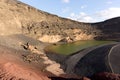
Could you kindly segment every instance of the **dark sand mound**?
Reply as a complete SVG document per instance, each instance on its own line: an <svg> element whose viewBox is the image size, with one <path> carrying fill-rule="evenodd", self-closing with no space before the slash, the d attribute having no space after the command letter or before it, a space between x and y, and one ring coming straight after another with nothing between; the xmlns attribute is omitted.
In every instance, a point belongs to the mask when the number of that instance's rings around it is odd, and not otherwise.
<svg viewBox="0 0 120 80"><path fill-rule="evenodd" d="M111 72L111 69L108 62L108 57L107 57L109 53L109 51L112 47L114 45L110 45L108 46L104 46L96 49L90 52L82 58L80 59L82 60L79 60L75 67L75 71L74 71L76 74L90 76L94 74L94 73L105 72Z"/></svg>
<svg viewBox="0 0 120 80"><path fill-rule="evenodd" d="M119 73L120 75L120 44L113 46L109 53L108 60L109 58L109 64L111 67L112 72L117 73Z"/></svg>
<svg viewBox="0 0 120 80"><path fill-rule="evenodd" d="M120 56L119 52L120 54L120 44L118 43L114 43L116 44L112 44L96 47L96 48L94 47L86 49L82 51L80 51L80 52L70 56L66 59L65 63L63 63L64 67L63 65L64 70L68 73L80 75L85 76L90 76L96 73L105 72L109 72L120 73L120 68L119 70L120 65L119 62Z"/></svg>

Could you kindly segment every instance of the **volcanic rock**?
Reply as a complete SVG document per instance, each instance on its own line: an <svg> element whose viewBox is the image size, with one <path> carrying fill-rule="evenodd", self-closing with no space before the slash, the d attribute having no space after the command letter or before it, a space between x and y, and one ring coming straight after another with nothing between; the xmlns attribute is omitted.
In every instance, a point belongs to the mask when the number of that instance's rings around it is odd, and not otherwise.
<svg viewBox="0 0 120 80"><path fill-rule="evenodd" d="M48 13L37 9L32 7L33 6L28 5L16 0L0 0L0 35L4 35L19 34L23 34L39 40L43 42L55 43L61 41L71 42L81 40L92 40L96 39L101 40L99 39L106 40L112 40L112 39L116 40L120 40L119 36L120 36L119 30L120 18L110 19L110 20L99 23L87 23L79 22L64 18L59 17L59 16ZM109 27L109 28L107 27L108 25Z"/></svg>
<svg viewBox="0 0 120 80"><path fill-rule="evenodd" d="M96 74L93 76L92 75L92 80L120 80L120 74L117 74L105 72L104 73L100 73Z"/></svg>

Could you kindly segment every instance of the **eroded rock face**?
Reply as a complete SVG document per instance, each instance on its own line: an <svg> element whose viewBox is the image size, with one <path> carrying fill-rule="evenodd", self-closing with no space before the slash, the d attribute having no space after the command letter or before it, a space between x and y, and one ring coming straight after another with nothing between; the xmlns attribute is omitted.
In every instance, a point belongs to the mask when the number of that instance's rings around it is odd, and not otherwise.
<svg viewBox="0 0 120 80"><path fill-rule="evenodd" d="M47 35L43 35L43 36L38 38L39 41L45 42L54 43L58 42L63 38L59 35L52 35L54 36Z"/></svg>
<svg viewBox="0 0 120 80"><path fill-rule="evenodd" d="M72 41L81 40L93 39L94 35L90 32L86 32L89 30L94 29L89 27L89 24L82 23L73 21L68 19L61 18L55 15L50 14L36 9L32 7L20 2L16 0L1 0L0 3L0 28L0 35L4 35L19 34L24 34L39 40L43 42L47 42L52 43L57 42L68 37L72 38L74 40ZM80 35L79 37L76 35ZM83 36L86 35L85 37ZM89 28L87 28L88 26ZM93 37L90 37L91 36Z"/></svg>
<svg viewBox="0 0 120 80"><path fill-rule="evenodd" d="M119 26L120 22L119 21L119 17L117 20L118 20L116 24L116 20L113 20L115 22L111 23L111 21L104 22L99 24L99 23L92 24L88 23L83 23L67 19L56 16L58 15L53 15L34 8L28 5L16 0L0 0L0 35L20 34L24 34L36 39L37 39L43 42L47 42L52 43L60 41L65 39L66 40L68 36L71 40L66 41L67 42L71 42L79 40L84 40L103 39L108 40L112 38L112 37L109 33L114 35L114 40L118 40L120 35L119 34ZM109 28L111 29L106 29L108 28L107 26L111 27ZM103 35L107 33L105 32L108 32L107 35ZM116 28L112 27L115 26ZM106 26L107 28L105 28ZM47 35L47 39L46 37Z"/></svg>

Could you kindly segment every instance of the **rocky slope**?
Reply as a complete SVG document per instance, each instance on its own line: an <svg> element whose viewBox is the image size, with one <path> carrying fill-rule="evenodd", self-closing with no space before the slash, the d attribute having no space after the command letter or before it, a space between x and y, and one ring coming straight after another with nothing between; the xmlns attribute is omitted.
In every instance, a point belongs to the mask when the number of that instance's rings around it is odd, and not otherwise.
<svg viewBox="0 0 120 80"><path fill-rule="evenodd" d="M85 40L102 39L109 39L114 38L114 40L119 39L118 37L119 35L119 31L115 32L117 30L119 30L120 19L118 17L117 19L117 23L116 20L112 20L99 23L92 24L88 23L83 23L67 19L59 17L60 16L50 14L46 12L39 10L28 5L20 2L21 1L11 0L0 0L0 33L1 31L0 35L20 34L24 34L39 40L43 42L48 42L52 43L62 41L70 42L80 40ZM111 32L114 32L115 36L113 37L109 35L113 34L114 33ZM108 27L106 28L104 30L104 27ZM115 26L116 28L112 27ZM108 34L107 32L105 31L108 31ZM109 33L110 31L111 33L111 34ZM103 35L106 34L107 33L107 35Z"/></svg>
<svg viewBox="0 0 120 80"><path fill-rule="evenodd" d="M120 23L120 19L119 17L102 22L98 23L83 23L63 18L60 17L56 15L50 14L46 12L39 10L21 2L16 0L0 0L0 56L0 79L9 80L51 80L89 80L88 78L82 77L80 76L82 75L88 76L89 73L89 75L93 75L93 73L99 72L99 68L97 67L103 67L98 65L96 66L90 65L87 66L86 61L92 64L98 64L100 63L96 63L97 60L102 60L100 64L106 64L105 63L105 58L108 54L108 53L112 46L106 46L86 49L81 52L81 51L74 55L67 56L67 60L63 63L63 68L58 62L57 64L57 59L63 60L58 55L52 56L57 58L52 60L44 53L44 49L46 45L49 45L47 43L43 43L41 42L46 42L53 43L62 41L67 42L71 42L79 40L91 40L95 39L100 40L120 40L119 35L120 37L120 29L119 25ZM114 72L119 73L119 61L116 61L120 59L119 56L115 57L117 56L115 55L119 55L119 49L120 45L112 49L110 57L110 61L112 68ZM105 66L100 72L101 72L105 69L106 72L107 66ZM89 70L88 66L93 66L91 70ZM109 77L103 76L104 77L108 79L109 80ZM97 77L93 77L94 79L92 80L96 80L96 78ZM78 67L81 66L85 66L81 68ZM87 69L89 71L83 71ZM119 74L115 76L119 77ZM117 54L112 54L115 52ZM66 58L66 56L64 57L63 55L63 58ZM92 58L94 60L91 60L91 56ZM76 76L76 74L79 75L79 76ZM96 71L94 70L96 67ZM85 69L82 68L87 68ZM98 76L100 75L95 75Z"/></svg>
<svg viewBox="0 0 120 80"><path fill-rule="evenodd" d="M94 39L101 40L116 40L120 41L120 36L119 38L120 34L120 17L115 17L117 18L113 18L102 22L90 24L93 26L94 26L101 31L101 33L97 35L98 36Z"/></svg>
<svg viewBox="0 0 120 80"><path fill-rule="evenodd" d="M88 29L92 30L88 24L81 23L67 19L61 18L55 15L54 15L41 11L30 6L15 0L1 0L0 3L0 24L1 30L0 28L1 35L18 34L25 34L40 40L40 41L47 42L56 42L60 41L64 39L64 40L68 39L73 40L82 40L93 39L94 35L90 34L92 33L87 31L90 30Z"/></svg>
<svg viewBox="0 0 120 80"><path fill-rule="evenodd" d="M1 54L0 59L0 80L50 80L37 66L38 63L32 63L34 62L29 63L24 60L23 59L23 55L27 55L28 52L22 50L18 50L8 47L1 45L0 46L0 56Z"/></svg>

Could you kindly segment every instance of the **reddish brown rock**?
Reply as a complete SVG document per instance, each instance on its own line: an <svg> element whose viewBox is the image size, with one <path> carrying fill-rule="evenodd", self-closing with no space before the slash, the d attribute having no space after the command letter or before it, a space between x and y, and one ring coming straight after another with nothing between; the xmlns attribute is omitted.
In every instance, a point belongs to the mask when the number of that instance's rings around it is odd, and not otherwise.
<svg viewBox="0 0 120 80"><path fill-rule="evenodd" d="M54 77L50 77L51 80L91 80L89 78L85 77L78 76L76 75L68 74L64 74L62 75L58 77L59 76Z"/></svg>
<svg viewBox="0 0 120 80"><path fill-rule="evenodd" d="M51 77L50 76L51 80L91 80L85 77L80 79L74 78L69 78L57 77Z"/></svg>
<svg viewBox="0 0 120 80"><path fill-rule="evenodd" d="M84 77L80 80L92 80L86 77Z"/></svg>
<svg viewBox="0 0 120 80"><path fill-rule="evenodd" d="M93 76L92 79L93 80L120 80L120 74L117 74L105 72L104 73L100 73Z"/></svg>

